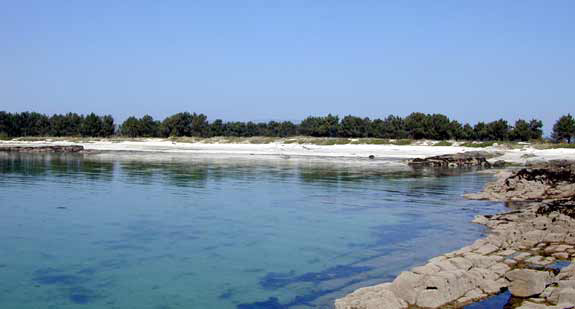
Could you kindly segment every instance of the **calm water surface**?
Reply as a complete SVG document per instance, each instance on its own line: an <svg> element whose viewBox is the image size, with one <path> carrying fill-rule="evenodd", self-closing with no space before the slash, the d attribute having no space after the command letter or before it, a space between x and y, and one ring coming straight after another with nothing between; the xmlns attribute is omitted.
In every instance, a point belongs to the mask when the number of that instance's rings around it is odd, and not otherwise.
<svg viewBox="0 0 575 309"><path fill-rule="evenodd" d="M177 157L160 160L136 161L110 155L106 157L74 155L2 155L0 160L0 308L16 309L117 308L160 309L203 308L329 308L334 299L358 287L389 280L403 270L421 263L431 257L469 243L482 235L484 229L468 222L478 213L492 213L502 210L501 204L463 200L462 193L480 190L490 176L469 173L448 177L437 177L396 168L384 161L330 164L302 160L238 159L182 159Z"/></svg>

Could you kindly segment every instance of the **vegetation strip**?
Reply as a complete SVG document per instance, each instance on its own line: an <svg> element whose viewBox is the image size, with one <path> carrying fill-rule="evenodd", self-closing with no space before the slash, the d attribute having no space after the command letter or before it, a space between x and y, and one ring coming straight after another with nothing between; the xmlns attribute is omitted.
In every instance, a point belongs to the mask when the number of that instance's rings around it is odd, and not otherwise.
<svg viewBox="0 0 575 309"><path fill-rule="evenodd" d="M79 115L75 113L48 115L33 112L11 113L0 111L0 139L28 136L63 136L108 137L116 135L131 137L210 137L218 136L237 137L251 137L255 136L274 137L306 136L319 137L392 139L396 140L415 139L485 141L519 141L541 140L543 136L543 122L535 119L528 121L519 118L512 127L506 120L501 119L487 123L479 122L473 126L467 123L463 124L442 114L428 114L415 112L405 117L391 115L383 119L363 118L349 115L342 118L330 114L323 117L308 117L297 124L289 121L249 122L225 122L219 118L209 123L206 115L186 112L178 113L159 121L148 115L138 118L133 116L126 119L121 125L117 126L111 115L100 116L93 113L86 115ZM558 142L565 141L569 144L575 135L575 119L569 114L560 118L553 127L553 139ZM468 147L484 147L483 145L473 143ZM446 142L439 146L448 146Z"/></svg>

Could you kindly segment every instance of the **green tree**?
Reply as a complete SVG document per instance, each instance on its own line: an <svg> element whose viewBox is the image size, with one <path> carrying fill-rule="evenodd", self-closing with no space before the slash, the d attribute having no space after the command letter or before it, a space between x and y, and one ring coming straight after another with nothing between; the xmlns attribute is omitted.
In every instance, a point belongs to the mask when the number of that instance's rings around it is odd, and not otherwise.
<svg viewBox="0 0 575 309"><path fill-rule="evenodd" d="M558 142L566 141L570 143L573 136L575 136L575 119L569 114L563 116L555 123L553 127L552 138Z"/></svg>
<svg viewBox="0 0 575 309"><path fill-rule="evenodd" d="M446 140L451 138L451 123L450 119L446 116L442 114L434 114L432 115L427 115L426 123L424 124L426 129L426 138L436 140Z"/></svg>
<svg viewBox="0 0 575 309"><path fill-rule="evenodd" d="M383 131L382 138L399 139L408 138L408 132L406 128L406 124L404 119L401 116L390 115L383 120Z"/></svg>
<svg viewBox="0 0 575 309"><path fill-rule="evenodd" d="M152 116L148 115L144 115L140 120L140 135L144 137L158 137L159 135L159 131L160 123L159 121L155 121Z"/></svg>
<svg viewBox="0 0 575 309"><path fill-rule="evenodd" d="M178 113L168 117L163 120L162 124L163 128L163 132L165 136L192 136L192 126L191 128L192 120L192 115L186 111L182 113Z"/></svg>
<svg viewBox="0 0 575 309"><path fill-rule="evenodd" d="M468 123L466 123L463 127L461 140L475 140L476 138L475 132L472 126Z"/></svg>
<svg viewBox="0 0 575 309"><path fill-rule="evenodd" d="M515 123L515 125L510 132L509 135L510 140L519 141L529 141L531 138L532 134L530 126L528 122L522 119L518 119Z"/></svg>
<svg viewBox="0 0 575 309"><path fill-rule="evenodd" d="M109 137L115 134L115 126L113 117L110 115L104 115L106 116L99 117L100 125L100 131L98 132L98 136L105 137Z"/></svg>
<svg viewBox="0 0 575 309"><path fill-rule="evenodd" d="M199 114L193 113L191 116L190 128L190 132L191 136L204 137L208 135L209 131L209 125L207 120L207 116L203 114Z"/></svg>
<svg viewBox="0 0 575 309"><path fill-rule="evenodd" d="M507 121L502 119L499 119L499 120L491 122L487 125L487 129L489 133L489 139L492 140L497 140L499 141L508 140L508 138L510 127Z"/></svg>
<svg viewBox="0 0 575 309"><path fill-rule="evenodd" d="M533 119L529 122L529 126L531 134L530 139L537 140L542 139L543 135L543 129L542 131L543 126L543 122L541 120Z"/></svg>
<svg viewBox="0 0 575 309"><path fill-rule="evenodd" d="M297 134L297 126L293 123L289 121L282 121L279 126L278 135L276 136L283 137L293 136Z"/></svg>
<svg viewBox="0 0 575 309"><path fill-rule="evenodd" d="M490 134L486 124L483 122L478 122L474 127L474 133L473 135L474 139L480 140L481 141L485 141L490 139Z"/></svg>
<svg viewBox="0 0 575 309"><path fill-rule="evenodd" d="M18 136L47 136L50 130L49 118L45 115L34 112L22 112L24 113L15 114L13 120L16 122L13 124L18 130Z"/></svg>
<svg viewBox="0 0 575 309"><path fill-rule="evenodd" d="M450 138L453 138L457 140L461 140L465 139L465 133L463 129L463 127L461 123L455 120L452 120L449 125L449 134Z"/></svg>
<svg viewBox="0 0 575 309"><path fill-rule="evenodd" d="M64 118L64 122L65 122L63 135L68 136L80 136L81 127L84 120L84 116L74 113L67 113Z"/></svg>
<svg viewBox="0 0 575 309"><path fill-rule="evenodd" d="M408 133L409 137L415 139L423 139L428 137L429 133L427 131L427 127L429 120L427 115L423 113L415 112L408 115L405 119L405 128Z"/></svg>
<svg viewBox="0 0 575 309"><path fill-rule="evenodd" d="M100 133L102 129L102 124L99 117L95 114L91 113L85 117L80 129L80 134L83 136L92 137L99 136Z"/></svg>
<svg viewBox="0 0 575 309"><path fill-rule="evenodd" d="M339 136L344 137L368 137L369 129L371 121L367 118L362 118L349 115L343 118L341 122Z"/></svg>
<svg viewBox="0 0 575 309"><path fill-rule="evenodd" d="M222 120L221 119L217 119L211 123L210 126L210 136L214 137L215 136L223 136L224 134L224 125Z"/></svg>
<svg viewBox="0 0 575 309"><path fill-rule="evenodd" d="M300 134L304 135L320 137L337 137L339 130L339 117L329 114L324 117L309 117L303 120L300 125Z"/></svg>
<svg viewBox="0 0 575 309"><path fill-rule="evenodd" d="M10 137L13 135L12 128L12 116L11 114L4 111L0 111L0 138L5 137L3 138Z"/></svg>
<svg viewBox="0 0 575 309"><path fill-rule="evenodd" d="M136 117L132 116L130 117L129 117L124 121L120 127L120 134L125 136L132 137L136 137L141 136L140 123L140 122Z"/></svg>

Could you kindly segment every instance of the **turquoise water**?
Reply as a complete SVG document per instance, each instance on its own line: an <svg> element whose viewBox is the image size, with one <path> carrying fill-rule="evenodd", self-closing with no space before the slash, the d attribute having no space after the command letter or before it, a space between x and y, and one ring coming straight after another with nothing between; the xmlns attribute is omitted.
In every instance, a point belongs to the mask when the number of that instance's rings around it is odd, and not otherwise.
<svg viewBox="0 0 575 309"><path fill-rule="evenodd" d="M462 193L479 191L491 177L472 173L435 178L431 172L414 172L386 161L321 163L311 160L252 159L168 157L139 161L131 160L132 156L34 155L2 155L0 160L0 307L13 309L120 308L158 309L200 308L330 308L333 300L358 287L389 280L403 270L421 263L431 257L469 243L482 235L484 229L468 222L478 213L493 213L501 210L501 204L463 200Z"/></svg>

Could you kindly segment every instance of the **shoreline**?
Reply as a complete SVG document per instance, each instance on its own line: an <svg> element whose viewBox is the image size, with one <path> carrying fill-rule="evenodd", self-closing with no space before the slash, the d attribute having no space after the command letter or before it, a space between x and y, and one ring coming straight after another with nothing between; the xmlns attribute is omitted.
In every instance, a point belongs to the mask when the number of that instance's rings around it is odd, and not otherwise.
<svg viewBox="0 0 575 309"><path fill-rule="evenodd" d="M358 289L335 301L335 309L371 309L382 308L391 309L414 308L462 308L468 305L476 304L498 295L507 289L514 289L514 293L522 294L522 298L515 298L520 303L514 308L529 309L552 309L569 308L575 304L571 294L560 299L559 289L565 284L575 283L575 264L565 267L555 276L551 276L551 265L558 262L570 263L575 254L575 237L565 231L575 226L575 220L560 214L553 214L548 218L535 215L540 205L533 205L522 209L506 212L491 216L478 215L473 223L484 225L490 230L487 236L477 240L472 244L451 252L432 258L425 264L400 273L393 281ZM520 282L524 278L529 278L521 284L516 284L516 277Z"/></svg>
<svg viewBox="0 0 575 309"><path fill-rule="evenodd" d="M575 159L575 149L564 148L552 149L537 149L526 144L520 149L512 149L502 146L492 146L484 148L453 146L438 146L428 145L428 141L423 141L416 145L367 144L324 145L277 142L260 144L244 143L226 143L176 142L164 139L137 139L126 141L105 140L83 141L78 142L63 140L54 141L48 139L37 141L0 141L0 147L29 146L33 147L46 146L66 146L79 145L84 147L86 153L97 152L133 152L163 154L194 154L228 156L273 156L284 159L299 158L330 159L370 159L384 159L405 160L472 151L483 151L500 155L487 160L491 162L502 160L515 165L524 165L530 162L546 161L558 159Z"/></svg>
<svg viewBox="0 0 575 309"><path fill-rule="evenodd" d="M394 309L417 308L459 308L482 302L505 291L511 294L512 308L531 309L559 309L575 307L575 199L574 190L575 162L565 162L546 163L532 169L523 169L513 173L505 170L500 173L497 180L487 184L482 193L470 194L466 198L507 202L514 200L519 204L508 204L510 211L492 215L477 215L472 222L487 227L487 236L477 240L472 244L451 252L432 258L425 264L400 273L393 281L358 289L335 301L335 309L374 309L381 308ZM531 197L525 192L532 192ZM535 198L534 192L539 193Z"/></svg>

